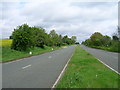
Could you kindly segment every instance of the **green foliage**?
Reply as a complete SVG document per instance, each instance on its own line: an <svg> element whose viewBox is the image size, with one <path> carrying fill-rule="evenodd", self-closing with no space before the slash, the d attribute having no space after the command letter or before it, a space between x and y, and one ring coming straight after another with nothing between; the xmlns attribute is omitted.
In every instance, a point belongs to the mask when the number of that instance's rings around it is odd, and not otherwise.
<svg viewBox="0 0 120 90"><path fill-rule="evenodd" d="M74 42L76 41L70 38L69 39L67 35L65 36L64 36L62 40L64 44L65 43L68 44L68 45L76 43Z"/></svg>
<svg viewBox="0 0 120 90"><path fill-rule="evenodd" d="M60 39L58 34L57 34L55 30L50 31L50 35L49 33L51 40L52 38L52 45L55 46L59 46L59 39Z"/></svg>
<svg viewBox="0 0 120 90"><path fill-rule="evenodd" d="M97 32L95 32L95 33L91 35L90 40L91 38L92 43L94 46L98 46L102 45L102 41L103 35L101 33Z"/></svg>
<svg viewBox="0 0 120 90"><path fill-rule="evenodd" d="M120 52L119 47L120 42L118 36L115 36L115 34L112 36L113 40L111 39L112 38L106 35L104 37L101 33L97 32L93 33L95 34L92 34L90 38L85 40L85 41L81 43L83 44L90 47L95 48L106 50L116 52Z"/></svg>
<svg viewBox="0 0 120 90"><path fill-rule="evenodd" d="M116 36L112 36L113 40L117 40L118 42L119 38Z"/></svg>
<svg viewBox="0 0 120 90"><path fill-rule="evenodd" d="M30 27L26 24L22 24L24 25L19 26L15 29L14 30L14 31L10 37L11 38L13 38L13 40L11 48L15 50L21 51L25 51L28 50L33 47L37 47L44 48L45 44L47 46L58 46L60 47L62 45L70 45L75 43L76 41L76 36L72 36L72 38L68 38L68 36L64 36L64 37L61 35L57 34L55 30L51 30L49 34L48 34L44 31L46 30L40 27Z"/></svg>
<svg viewBox="0 0 120 90"><path fill-rule="evenodd" d="M30 51L33 53L30 55L28 51L19 51L11 49L9 46L4 46L6 47L2 47L2 58L0 62L6 62L11 61L22 58L31 56L35 55L38 55L43 53L52 51L52 48L55 50L59 49L59 47L52 47L44 46L44 48L35 47L30 49ZM0 49L1 49L1 48L0 47Z"/></svg>
<svg viewBox="0 0 120 90"><path fill-rule="evenodd" d="M76 41L77 37L76 39L76 36L72 36L71 39L75 41Z"/></svg>
<svg viewBox="0 0 120 90"><path fill-rule="evenodd" d="M120 53L120 47L119 49L120 43L119 41L114 41L113 39L111 43L112 45L110 47L109 51L118 52Z"/></svg>
<svg viewBox="0 0 120 90"><path fill-rule="evenodd" d="M118 88L119 85L118 84L119 80L118 82L118 77L120 77L116 73L109 69L101 63L94 57L90 54L80 47L80 46L79 44L76 48L76 49L69 63L67 68L64 73L64 74L58 83L56 87L57 88L61 88L59 89L66 88L81 88L80 90L83 88Z"/></svg>
<svg viewBox="0 0 120 90"><path fill-rule="evenodd" d="M45 42L46 44L46 38L47 40L46 36L47 38L47 34L46 34L44 29L42 28L36 27L32 27L32 34L34 39L33 42L34 40L34 45L38 47L44 48Z"/></svg>
<svg viewBox="0 0 120 90"><path fill-rule="evenodd" d="M25 51L32 47L33 45L33 41L31 27L30 27L26 24L24 24L15 29L14 30L13 35L12 33L13 40L11 48L15 50L21 51Z"/></svg>

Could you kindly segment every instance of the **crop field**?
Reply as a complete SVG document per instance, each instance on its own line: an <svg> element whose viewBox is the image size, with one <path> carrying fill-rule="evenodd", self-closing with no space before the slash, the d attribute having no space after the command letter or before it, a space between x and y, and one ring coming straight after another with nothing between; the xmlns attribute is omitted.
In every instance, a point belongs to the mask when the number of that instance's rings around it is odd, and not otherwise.
<svg viewBox="0 0 120 90"><path fill-rule="evenodd" d="M6 46L10 46L12 43L12 39L0 39L0 46L5 47Z"/></svg>

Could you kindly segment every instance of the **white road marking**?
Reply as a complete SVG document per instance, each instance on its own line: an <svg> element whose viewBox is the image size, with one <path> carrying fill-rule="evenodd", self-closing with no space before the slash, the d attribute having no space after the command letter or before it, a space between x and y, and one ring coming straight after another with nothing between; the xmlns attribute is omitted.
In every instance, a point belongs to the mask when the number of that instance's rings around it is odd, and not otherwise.
<svg viewBox="0 0 120 90"><path fill-rule="evenodd" d="M59 76L58 77L53 86L53 85L51 90L53 90L57 84L63 74L66 68L68 66L68 64L72 57L73 56L73 54L71 55L70 59L67 61L66 65L64 67ZM75 50L74 50L75 51ZM73 53L74 53L74 52Z"/></svg>
<svg viewBox="0 0 120 90"><path fill-rule="evenodd" d="M103 62L99 59L95 57L97 60L106 66L113 71L120 75L120 73L108 65Z"/></svg>
<svg viewBox="0 0 120 90"><path fill-rule="evenodd" d="M24 69L31 66L32 65L28 65L24 67L21 68Z"/></svg>
<svg viewBox="0 0 120 90"><path fill-rule="evenodd" d="M47 57L50 58L52 58L52 56Z"/></svg>

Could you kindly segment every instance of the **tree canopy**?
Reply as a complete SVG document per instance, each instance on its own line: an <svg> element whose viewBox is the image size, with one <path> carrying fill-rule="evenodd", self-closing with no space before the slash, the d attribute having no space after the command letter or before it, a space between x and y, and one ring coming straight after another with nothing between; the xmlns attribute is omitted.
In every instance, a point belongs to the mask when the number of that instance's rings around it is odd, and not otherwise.
<svg viewBox="0 0 120 90"><path fill-rule="evenodd" d="M26 24L22 24L24 25L19 26L15 29L14 30L11 36L9 37L13 39L13 42L11 48L15 50L24 51L30 49L28 48L37 47L44 48L45 44L47 46L58 46L60 47L62 45L67 45L74 44L76 41L76 36L72 36L70 39L67 35L65 36L64 36L57 34L55 30L51 30L49 34L45 32L45 29L40 27L30 27L30 26Z"/></svg>

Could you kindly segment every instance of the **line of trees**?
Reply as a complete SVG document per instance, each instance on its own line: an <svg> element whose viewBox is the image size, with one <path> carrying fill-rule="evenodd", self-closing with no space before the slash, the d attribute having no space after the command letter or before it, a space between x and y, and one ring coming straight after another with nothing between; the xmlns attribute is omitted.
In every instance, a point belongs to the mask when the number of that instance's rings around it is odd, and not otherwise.
<svg viewBox="0 0 120 90"><path fill-rule="evenodd" d="M112 38L106 35L105 36L98 32L95 32L95 33L91 35L89 39L87 39L81 43L83 44L90 47L104 49L111 51L120 52L119 43L120 45L119 37L118 33L114 33L112 37Z"/></svg>
<svg viewBox="0 0 120 90"><path fill-rule="evenodd" d="M67 35L65 36L64 36L57 34L55 30L51 30L49 34L47 33L46 32L44 28L38 27L30 27L30 26L26 24L22 24L24 25L19 26L15 29L14 30L11 36L10 35L11 40L12 38L13 40L11 47L12 49L20 51L25 51L29 49L30 48L37 47L44 48L46 46L51 46L51 47L55 46L59 46L59 47L63 45L70 45L75 43L76 41L76 36L72 36L70 39Z"/></svg>

